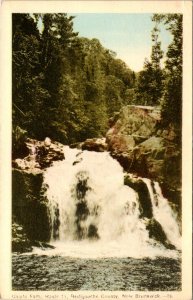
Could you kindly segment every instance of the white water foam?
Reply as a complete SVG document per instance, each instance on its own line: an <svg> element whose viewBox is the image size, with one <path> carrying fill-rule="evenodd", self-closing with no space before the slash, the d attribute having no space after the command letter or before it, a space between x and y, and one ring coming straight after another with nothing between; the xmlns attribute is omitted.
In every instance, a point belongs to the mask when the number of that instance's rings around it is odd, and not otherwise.
<svg viewBox="0 0 193 300"><path fill-rule="evenodd" d="M146 182L151 198L152 205L154 218L160 223L166 235L168 240L178 249L180 250L181 248L181 238L179 229L175 215L169 204L167 200L163 197L161 189L158 182L153 182L155 191L154 193L153 188L149 179L143 179L144 182Z"/></svg>
<svg viewBox="0 0 193 300"><path fill-rule="evenodd" d="M129 187L124 185L124 175L122 167L107 152L101 153L82 151L65 147L65 160L60 162L55 162L53 166L47 169L44 179L44 184L48 187L46 193L49 203L53 228L51 244L55 245L55 249L48 250L44 251L44 254L88 258L117 257L132 257L137 258L162 256L173 257L177 257L177 252L173 250L168 250L162 245L149 238L149 234L146 228L146 220L140 217L138 195L134 190ZM175 226L170 229L167 228L167 223L170 227L171 221L171 215L164 210L167 200L163 198L160 191L156 185L157 192L160 204L156 209L152 199L153 213L162 226L168 237ZM54 236L54 226L58 218L59 222L59 229L56 236ZM149 185L149 181L145 180L152 198L153 200L153 192ZM163 214L164 211L165 228L162 222L162 218L157 216ZM34 253L42 254L40 249L34 248ZM175 241L170 238L171 243ZM80 206L80 210L76 207ZM156 211L160 209L160 213Z"/></svg>

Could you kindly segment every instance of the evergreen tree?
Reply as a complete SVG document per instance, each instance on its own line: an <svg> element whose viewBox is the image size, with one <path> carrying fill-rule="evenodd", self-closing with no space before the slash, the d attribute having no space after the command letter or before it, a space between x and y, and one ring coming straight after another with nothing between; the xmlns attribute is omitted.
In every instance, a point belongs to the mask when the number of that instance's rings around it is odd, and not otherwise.
<svg viewBox="0 0 193 300"><path fill-rule="evenodd" d="M161 15L155 14L153 19L158 22L162 22L166 25L166 29L169 30L173 37L172 41L168 48L166 60L165 70L166 76L164 94L162 104L162 121L164 126L169 126L167 125L172 124L176 127L176 132L180 135L182 119L182 48L183 40L182 36L183 32L182 29L182 23L183 19L181 14L171 14Z"/></svg>
<svg viewBox="0 0 193 300"><path fill-rule="evenodd" d="M158 38L159 38L159 31L157 21L152 31L152 43L153 41L151 56L151 61L145 60L143 69L139 74L138 80L136 88L136 101L138 104L149 105L159 105L160 103L163 92L163 82L164 76L163 72L161 68L160 62L163 57L163 52L161 49L161 43Z"/></svg>
<svg viewBox="0 0 193 300"><path fill-rule="evenodd" d="M73 22L72 24L73 17L67 17L67 14L45 14L41 16L44 28L42 34L41 40L42 50L42 65L45 75L45 86L48 90L51 96L47 104L47 108L45 114L45 119L47 126L48 135L52 138L64 142L69 142L69 132L74 135L73 117L71 120L71 126L69 126L69 120L70 116L74 116L75 112L74 110L76 106L75 102L77 97L75 92L73 90L74 85L73 80L70 75L71 66L70 53L72 47L73 41L77 34L73 32Z"/></svg>
<svg viewBox="0 0 193 300"><path fill-rule="evenodd" d="M160 30L159 31L158 26L157 21L152 31L152 41L153 43L152 48L151 59L152 65L155 70L159 70L160 68L160 61L163 57L163 51L161 49L161 43L158 38L159 38L159 34Z"/></svg>
<svg viewBox="0 0 193 300"><path fill-rule="evenodd" d="M13 124L13 131L18 126L25 130L29 131L32 136L41 137L41 125L39 130L36 125L41 119L41 114L44 109L45 101L50 98L47 90L43 88L44 75L41 69L40 58L40 45L39 32L33 18L28 14L13 14L12 25L13 31L12 46L13 50L12 55L12 84Z"/></svg>

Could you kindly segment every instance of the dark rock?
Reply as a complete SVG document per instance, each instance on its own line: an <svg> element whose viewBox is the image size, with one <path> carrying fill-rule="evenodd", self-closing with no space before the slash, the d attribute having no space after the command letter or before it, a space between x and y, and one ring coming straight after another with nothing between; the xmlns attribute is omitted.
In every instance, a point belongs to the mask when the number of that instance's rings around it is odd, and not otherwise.
<svg viewBox="0 0 193 300"><path fill-rule="evenodd" d="M140 206L139 208L140 210L140 217L142 218L146 217L147 218L152 218L153 215L152 210L152 205L151 200L147 186L141 179L137 178L131 178L130 176L126 175L124 178L124 184L130 187L135 190L138 194Z"/></svg>
<svg viewBox="0 0 193 300"><path fill-rule="evenodd" d="M81 162L82 160L82 158L79 159L73 162L73 165L75 165Z"/></svg>
<svg viewBox="0 0 193 300"><path fill-rule="evenodd" d="M166 234L165 233L162 228L162 227L158 221L153 218L151 219L150 219L147 225L146 226L146 227L149 232L149 237L155 239L157 241L162 242L160 243L165 244L167 240Z"/></svg>
<svg viewBox="0 0 193 300"><path fill-rule="evenodd" d="M79 148L83 150L93 151L98 152L102 152L107 151L107 146L105 138L94 138L92 139L88 139L81 143Z"/></svg>
<svg viewBox="0 0 193 300"><path fill-rule="evenodd" d="M91 224L88 229L88 237L92 239L98 239L99 238L98 233L98 231L95 225Z"/></svg>
<svg viewBox="0 0 193 300"><path fill-rule="evenodd" d="M47 243L38 241L34 241L32 242L33 246L34 246L38 247L42 249L48 249L46 248L54 249L55 247Z"/></svg>
<svg viewBox="0 0 193 300"><path fill-rule="evenodd" d="M82 149L82 145L83 143L82 142L78 142L76 143L70 144L70 148L75 149L73 148Z"/></svg>
<svg viewBox="0 0 193 300"><path fill-rule="evenodd" d="M30 240L27 235L26 231L24 230L23 226L19 225L15 222L13 222L12 227L12 251L15 252L21 252L19 253L27 252L31 252L34 246L38 247L42 249L54 249L55 247L47 243L36 240ZM33 267L33 262L31 263L32 267Z"/></svg>
<svg viewBox="0 0 193 300"><path fill-rule="evenodd" d="M48 148L47 148L43 145L38 148L37 153L37 161L39 164L41 168L46 168L50 166L51 166L52 162L55 161L62 160L65 158L64 153L62 147L59 148L57 144L52 143L50 147Z"/></svg>
<svg viewBox="0 0 193 300"><path fill-rule="evenodd" d="M27 234L28 238L32 240L49 241L51 232L50 223L50 219L49 210L47 204L47 200L44 196L44 192L42 189L43 175L42 171L31 173L29 171L25 171L13 169L12 184L12 205L13 213L16 217L19 223L23 225Z"/></svg>
<svg viewBox="0 0 193 300"><path fill-rule="evenodd" d="M46 142L46 139L42 142L32 139L26 139L28 140L24 143L27 148L28 149L27 154L25 157L17 156L17 157L12 163L14 168L16 168L24 170L32 170L32 171L46 168L52 165L53 161L61 160L65 159L63 148L63 145L57 142L51 142L51 140L49 146Z"/></svg>
<svg viewBox="0 0 193 300"><path fill-rule="evenodd" d="M174 250L175 248L175 246L169 243L169 242L165 233L160 224L156 219L153 218L149 220L146 226L146 227L149 232L149 237L159 242L164 245L167 249Z"/></svg>

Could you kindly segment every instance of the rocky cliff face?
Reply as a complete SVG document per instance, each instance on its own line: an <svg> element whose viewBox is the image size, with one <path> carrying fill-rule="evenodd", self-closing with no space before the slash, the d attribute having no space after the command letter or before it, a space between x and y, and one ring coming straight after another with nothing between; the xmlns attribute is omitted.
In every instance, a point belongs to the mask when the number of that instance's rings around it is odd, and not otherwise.
<svg viewBox="0 0 193 300"><path fill-rule="evenodd" d="M46 242L50 240L50 235L51 233L49 212L47 204L47 200L43 193L46 188L43 184L44 169L50 166L55 161L64 159L63 145L55 142L51 143L51 141L48 146L44 142L28 139L24 144L27 150L24 158L18 158L19 154L14 154L14 156L18 157L13 160L12 185L12 205L13 223L12 234L13 238L12 243L12 247L13 251L30 251L33 245L39 245L42 247L47 247ZM39 242L44 242L43 244Z"/></svg>
<svg viewBox="0 0 193 300"><path fill-rule="evenodd" d="M159 181L162 187L165 196L175 202L179 203L181 196L181 151L175 140L176 138L174 129L170 127L166 130L158 130L160 121L160 111L158 108L141 106L127 106L122 109L119 114L116 114L110 121L110 128L106 136L106 142L111 155L118 160L126 172L134 173L139 176L150 178Z"/></svg>
<svg viewBox="0 0 193 300"><path fill-rule="evenodd" d="M24 170L13 169L12 184L12 191L13 195L12 198L12 208L15 216L19 223L23 224L28 237L32 240L48 241L50 238L49 217L49 212L47 206L47 200L44 196L44 192L42 188L43 176L43 172L30 171Z"/></svg>

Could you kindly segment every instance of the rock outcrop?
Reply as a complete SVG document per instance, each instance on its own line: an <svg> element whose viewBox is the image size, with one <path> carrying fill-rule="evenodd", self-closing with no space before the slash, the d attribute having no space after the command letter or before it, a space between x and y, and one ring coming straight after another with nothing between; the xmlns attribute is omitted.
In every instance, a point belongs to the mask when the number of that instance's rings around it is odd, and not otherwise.
<svg viewBox="0 0 193 300"><path fill-rule="evenodd" d="M25 148L29 149L25 157L21 158L18 152L17 151L17 156L14 152L13 157L16 157L13 161L13 167L24 170L28 170L32 169L34 172L34 169L40 170L49 167L54 162L52 161L62 160L65 158L63 149L63 145L57 142L51 142L51 140L49 144L46 144L46 138L45 141L39 141L32 139L28 139L24 142Z"/></svg>
<svg viewBox="0 0 193 300"><path fill-rule="evenodd" d="M136 106L125 106L120 112L120 113L115 115L114 118L111 118L109 123L110 127L109 131L107 133L106 137L108 145L110 151L123 152L128 151L132 148L144 141L156 133L156 125L160 120L160 113L159 109L155 109L154 107Z"/></svg>
<svg viewBox="0 0 193 300"><path fill-rule="evenodd" d="M162 187L165 196L177 203L180 204L181 194L181 151L179 145L177 145L175 131L171 126L163 130L159 129L160 117L160 110L154 107L136 106L125 106L120 112L110 119L110 128L106 136L106 141L108 145L108 150L114 158L118 160L126 172L134 173L138 176L145 177L159 181Z"/></svg>
<svg viewBox="0 0 193 300"><path fill-rule="evenodd" d="M56 142L43 142L31 139L27 139L25 142L25 148L28 149L27 155L23 158L18 158L19 152L17 149L17 154L14 154L15 159L13 161L12 184L12 208L13 216L20 225L13 223L13 244L12 242L13 251L30 251L31 247L38 244L41 247L47 247L45 242L49 242L51 234L50 218L47 199L45 196L45 192L46 186L43 186L43 180L44 170L52 165L53 161L64 159L63 145ZM20 227L21 233L16 234Z"/></svg>
<svg viewBox="0 0 193 300"><path fill-rule="evenodd" d="M77 148L83 150L93 151L98 152L103 152L108 150L108 146L105 138L95 138L91 139L86 139L84 142L72 144L69 146L72 148Z"/></svg>
<svg viewBox="0 0 193 300"><path fill-rule="evenodd" d="M27 236L30 240L49 241L50 237L50 229L49 212L47 204L47 200L44 195L44 188L42 188L43 178L43 172L39 172L35 171L13 169L12 182L12 207L13 213L17 220L24 226Z"/></svg>
<svg viewBox="0 0 193 300"><path fill-rule="evenodd" d="M149 218L149 219L153 217L153 213L151 201L148 189L146 184L140 178L136 177L132 177L129 175L125 175L124 180L124 184L134 189L137 193L139 198L139 202L140 206L139 207L140 213L140 217L143 218Z"/></svg>

